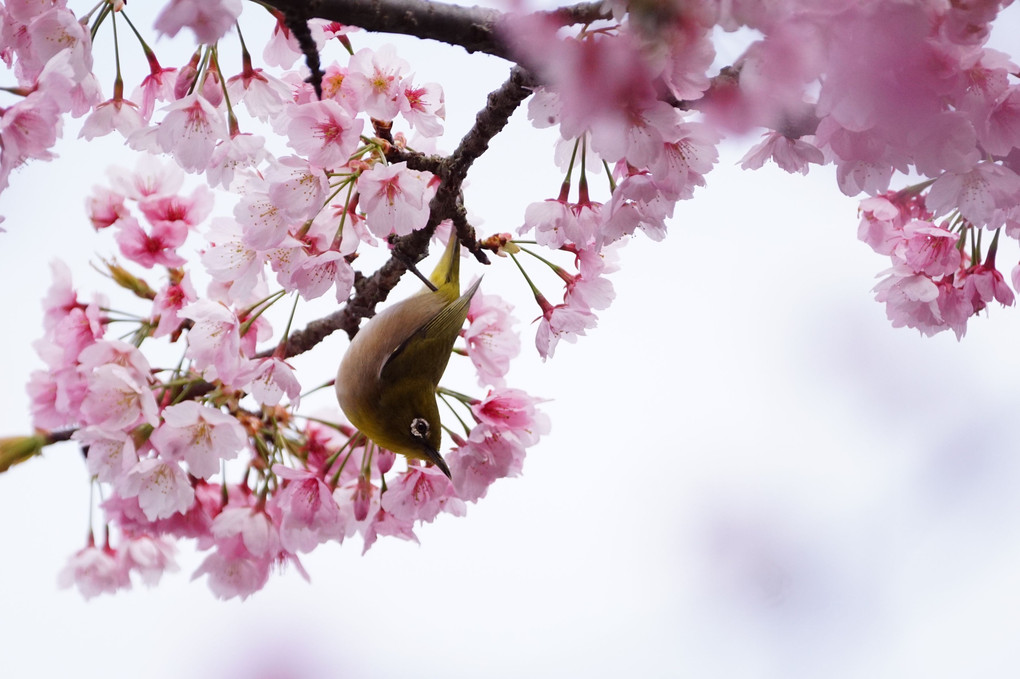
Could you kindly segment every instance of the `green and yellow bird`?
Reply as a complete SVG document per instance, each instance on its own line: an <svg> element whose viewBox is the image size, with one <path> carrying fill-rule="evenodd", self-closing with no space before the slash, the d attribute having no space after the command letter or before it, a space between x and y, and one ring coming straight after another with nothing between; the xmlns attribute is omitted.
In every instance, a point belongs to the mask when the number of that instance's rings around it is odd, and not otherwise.
<svg viewBox="0 0 1020 679"><path fill-rule="evenodd" d="M414 295L385 309L367 322L354 337L339 366L335 383L338 402L350 422L379 446L408 457L433 463L450 478L450 469L439 452L441 444L441 427L436 391L467 315L470 302L481 279L462 295L459 291L460 245L454 230L440 261L429 278L435 290L426 287Z"/></svg>

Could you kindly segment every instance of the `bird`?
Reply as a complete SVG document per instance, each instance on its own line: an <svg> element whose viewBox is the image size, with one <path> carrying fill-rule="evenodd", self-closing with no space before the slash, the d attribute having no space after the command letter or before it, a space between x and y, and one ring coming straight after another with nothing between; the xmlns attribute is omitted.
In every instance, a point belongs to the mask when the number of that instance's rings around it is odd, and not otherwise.
<svg viewBox="0 0 1020 679"><path fill-rule="evenodd" d="M335 389L339 405L350 422L377 445L396 453L433 464L452 480L450 468L439 452L442 435L436 392L466 317L471 300L481 281L481 277L461 296L459 283L460 245L456 230L452 230L442 257L422 290L376 314L356 333L342 359L337 372Z"/></svg>

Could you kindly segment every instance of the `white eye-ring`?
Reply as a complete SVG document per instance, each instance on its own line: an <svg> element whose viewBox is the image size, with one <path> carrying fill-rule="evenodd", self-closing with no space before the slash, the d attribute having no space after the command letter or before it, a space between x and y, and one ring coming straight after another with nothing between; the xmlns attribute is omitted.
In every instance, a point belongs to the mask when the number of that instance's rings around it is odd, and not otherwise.
<svg viewBox="0 0 1020 679"><path fill-rule="evenodd" d="M430 430L430 426L427 420L421 417L417 417L412 420L410 428L411 435L416 438L423 439L428 437Z"/></svg>

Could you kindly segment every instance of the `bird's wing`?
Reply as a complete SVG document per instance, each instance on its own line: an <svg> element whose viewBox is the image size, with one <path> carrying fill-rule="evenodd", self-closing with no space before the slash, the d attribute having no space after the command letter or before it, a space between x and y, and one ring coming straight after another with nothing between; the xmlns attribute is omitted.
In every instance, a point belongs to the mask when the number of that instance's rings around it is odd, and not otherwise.
<svg viewBox="0 0 1020 679"><path fill-rule="evenodd" d="M384 382L402 376L421 373L429 370L434 371L433 381L437 384L444 371L451 351L466 318L470 302L480 283L480 278L458 299L444 307L400 344L384 362L380 375ZM426 357L431 357L441 357L429 364Z"/></svg>

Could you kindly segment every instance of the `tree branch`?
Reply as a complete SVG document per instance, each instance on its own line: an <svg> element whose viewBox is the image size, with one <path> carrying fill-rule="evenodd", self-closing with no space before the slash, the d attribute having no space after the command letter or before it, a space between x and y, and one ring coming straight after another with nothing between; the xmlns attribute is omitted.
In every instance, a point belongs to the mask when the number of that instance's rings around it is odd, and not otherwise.
<svg viewBox="0 0 1020 679"><path fill-rule="evenodd" d="M268 4L287 14L297 12L303 15L355 26L374 32L402 34L441 42L462 47L470 53L481 52L512 61L511 51L501 38L498 27L507 14L498 10L478 7L466 7L423 0L264 0ZM609 12L602 10L602 2L588 2L543 12L563 24L586 23L610 17Z"/></svg>

